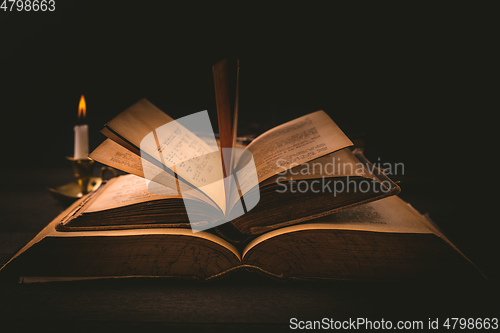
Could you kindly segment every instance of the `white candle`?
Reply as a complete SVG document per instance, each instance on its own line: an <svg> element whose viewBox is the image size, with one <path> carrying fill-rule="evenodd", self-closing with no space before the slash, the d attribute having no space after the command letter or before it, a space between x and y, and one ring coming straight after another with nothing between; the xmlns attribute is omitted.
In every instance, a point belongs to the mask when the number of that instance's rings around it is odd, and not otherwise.
<svg viewBox="0 0 500 333"><path fill-rule="evenodd" d="M74 158L77 159L87 159L88 157L89 152L88 137L88 125L84 124L86 125L78 125L74 127L75 136L74 147Z"/></svg>
<svg viewBox="0 0 500 333"><path fill-rule="evenodd" d="M74 159L88 159L89 150L88 137L88 125L84 124L82 125L78 125L74 127L75 136L74 145ZM79 104L78 115L79 122L82 118L85 119L86 113L86 105L85 100L82 94Z"/></svg>

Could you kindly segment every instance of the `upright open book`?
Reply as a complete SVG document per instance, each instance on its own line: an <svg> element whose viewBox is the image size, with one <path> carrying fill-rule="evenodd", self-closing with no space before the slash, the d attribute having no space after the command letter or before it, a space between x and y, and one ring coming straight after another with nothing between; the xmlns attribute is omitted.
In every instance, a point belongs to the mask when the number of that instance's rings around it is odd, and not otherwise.
<svg viewBox="0 0 500 333"><path fill-rule="evenodd" d="M21 277L24 282L136 276L175 277L206 279L220 276L237 269L251 269L277 277L302 279L317 278L365 280L479 276L479 272L433 224L398 197L399 187L368 161L359 149L350 150L352 143L324 111L317 111L283 124L257 137L246 148L236 144L238 97L236 93L234 111L230 112L226 62L213 66L220 139L216 141L210 127L196 126L194 131L185 120L174 120L144 99L133 105L106 124L102 132L108 137L89 157L130 174L109 180L96 191L82 198L62 213L2 268L3 273ZM202 112L194 117L207 117Z"/></svg>

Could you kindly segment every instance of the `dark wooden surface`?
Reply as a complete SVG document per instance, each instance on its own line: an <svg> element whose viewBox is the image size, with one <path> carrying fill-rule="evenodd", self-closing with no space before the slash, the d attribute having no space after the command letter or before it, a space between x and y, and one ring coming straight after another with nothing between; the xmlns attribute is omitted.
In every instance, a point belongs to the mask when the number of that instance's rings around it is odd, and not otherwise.
<svg viewBox="0 0 500 333"><path fill-rule="evenodd" d="M324 318L344 319L366 317L375 320L422 320L427 324L428 318L467 317L499 317L498 299L500 295L495 273L496 264L485 265L488 254L468 251L476 258L484 256L482 269L492 274L490 280L482 282L452 281L427 283L359 282L315 282L281 281L251 273L239 272L218 280L201 282L170 279L130 279L53 283L24 285L4 282L0 283L0 320L6 332L45 327L55 330L106 332L117 330L143 331L163 329L171 331L227 331L288 330L290 318L302 320L320 320ZM64 208L46 191L45 187L61 185L73 179L69 164L68 168L40 170L8 170L9 174L0 190L1 217L0 224L0 262L5 262ZM420 200L417 192L414 198L418 207L448 207L443 203ZM459 242L467 244L464 236Z"/></svg>

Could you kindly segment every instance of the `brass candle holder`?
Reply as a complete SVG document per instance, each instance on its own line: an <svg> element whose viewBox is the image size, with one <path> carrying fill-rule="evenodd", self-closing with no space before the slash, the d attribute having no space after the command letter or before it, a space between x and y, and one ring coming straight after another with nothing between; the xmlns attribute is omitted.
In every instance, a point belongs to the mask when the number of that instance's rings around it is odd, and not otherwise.
<svg viewBox="0 0 500 333"><path fill-rule="evenodd" d="M95 161L89 158L85 159L75 159L72 157L67 157L72 163L74 175L76 179L79 186L81 196L87 194L93 190L92 186L89 188L90 181L92 177L93 166Z"/></svg>
<svg viewBox="0 0 500 333"><path fill-rule="evenodd" d="M76 159L72 157L67 157L67 160L71 161L75 178L75 181L55 188L47 188L54 198L56 198L64 204L70 204L85 195L98 189L102 183L104 175L106 171L112 171L113 177L117 177L117 172L114 168L103 166L100 171L99 177L93 177L94 161L90 158L84 159Z"/></svg>

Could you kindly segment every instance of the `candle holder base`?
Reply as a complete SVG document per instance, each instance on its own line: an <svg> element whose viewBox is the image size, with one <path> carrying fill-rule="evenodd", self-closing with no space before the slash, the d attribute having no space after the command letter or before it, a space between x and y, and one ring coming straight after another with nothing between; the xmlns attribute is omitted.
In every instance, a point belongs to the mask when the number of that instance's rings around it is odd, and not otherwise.
<svg viewBox="0 0 500 333"><path fill-rule="evenodd" d="M101 168L99 177L92 177L93 171L94 160L90 159L75 159L72 157L67 157L68 160L72 162L74 177L75 175L75 181L55 188L47 188L51 195L62 203L68 205L87 194L96 190L100 187L103 182L103 176L106 171L112 171L113 177L117 177L117 172L115 169L105 166Z"/></svg>
<svg viewBox="0 0 500 333"><path fill-rule="evenodd" d="M76 181L54 188L47 188L53 197L58 200L65 205L68 205L72 203L85 195L81 190L80 184ZM86 193L92 192L98 189L102 183L102 178L98 177L91 177L90 176Z"/></svg>

